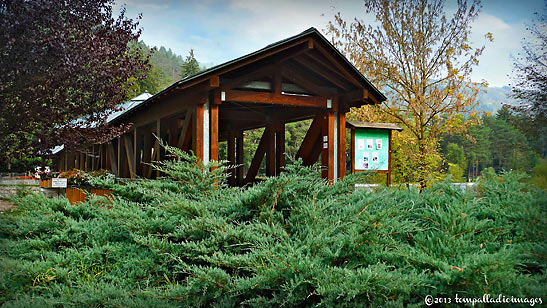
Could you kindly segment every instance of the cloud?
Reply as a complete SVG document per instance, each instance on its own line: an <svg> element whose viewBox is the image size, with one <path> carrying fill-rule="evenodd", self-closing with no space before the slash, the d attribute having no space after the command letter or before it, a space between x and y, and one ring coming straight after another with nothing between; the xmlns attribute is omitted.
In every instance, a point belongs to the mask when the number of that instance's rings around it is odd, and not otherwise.
<svg viewBox="0 0 547 308"><path fill-rule="evenodd" d="M479 66L477 66L471 76L473 80L479 81L483 79L487 80L491 86L499 86L508 85L511 80L511 74L513 63L512 56L516 56L521 49L521 40L526 34L525 26L523 22L515 23L509 23L505 22L500 18L486 13L482 13L473 25L473 31L469 39L477 46L485 45L485 49L482 55L479 59ZM492 33L494 40L492 43L485 42L484 34L488 32Z"/></svg>

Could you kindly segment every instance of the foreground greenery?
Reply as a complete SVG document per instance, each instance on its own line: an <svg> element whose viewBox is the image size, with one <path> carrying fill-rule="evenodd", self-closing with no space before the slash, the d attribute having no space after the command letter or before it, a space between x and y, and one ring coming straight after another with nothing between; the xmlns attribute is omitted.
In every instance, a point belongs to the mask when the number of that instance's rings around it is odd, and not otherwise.
<svg viewBox="0 0 547 308"><path fill-rule="evenodd" d="M219 179L224 177L222 167L206 174L202 171L210 166L195 166L195 158L183 156L186 160L166 162L157 167L172 176L166 179L114 184L103 182L115 191L111 201L100 196L77 206L71 206L66 199L47 198L41 195L22 193L15 199L19 210L0 215L0 303L5 307L51 307L74 306L97 307L164 307L168 306L197 307L309 307L422 306L426 295L449 297L459 296L481 297L485 294L525 297L539 297L545 294L546 218L546 191L525 188L520 174L508 173L498 177L491 173L483 176L475 192L465 192L444 182L420 192L414 189L394 188L372 192L353 188L357 177L352 175L330 187L320 179L316 170L293 164L279 177L268 179L247 189L225 187Z"/></svg>

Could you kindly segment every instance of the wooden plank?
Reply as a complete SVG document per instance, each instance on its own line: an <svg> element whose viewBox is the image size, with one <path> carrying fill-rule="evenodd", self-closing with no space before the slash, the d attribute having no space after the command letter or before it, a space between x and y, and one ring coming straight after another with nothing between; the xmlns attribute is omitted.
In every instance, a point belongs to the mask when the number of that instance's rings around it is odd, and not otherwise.
<svg viewBox="0 0 547 308"><path fill-rule="evenodd" d="M178 139L179 130L178 121L175 119L171 119L167 121L169 139L168 137L168 144L171 146L177 146L179 137Z"/></svg>
<svg viewBox="0 0 547 308"><path fill-rule="evenodd" d="M326 106L326 98L324 97L305 96L293 95L288 95L264 92L244 91L234 90L226 91L226 101L256 103L278 104L283 105L303 106L325 108Z"/></svg>
<svg viewBox="0 0 547 308"><path fill-rule="evenodd" d="M230 132L230 133L227 140L227 156L228 164L230 165L234 165L236 164L235 157L236 155L235 150L235 143L236 135L232 132ZM236 182L236 171L237 170L232 169L228 170L230 174L228 178L228 182L230 186L235 186Z"/></svg>
<svg viewBox="0 0 547 308"><path fill-rule="evenodd" d="M122 149L122 140L119 136L117 139L117 156L116 160L117 160L118 171L117 176L119 177L123 177L123 163L121 159Z"/></svg>
<svg viewBox="0 0 547 308"><path fill-rule="evenodd" d="M142 175L148 178L150 177L149 173L149 169L151 169L151 167L147 164L151 163L152 153L152 134L148 131L147 130L144 134L143 147L143 156L142 161L143 159L142 170Z"/></svg>
<svg viewBox="0 0 547 308"><path fill-rule="evenodd" d="M210 127L210 136L209 140L210 148L210 160L217 161L219 160L218 154L219 148L218 149L219 133L219 105L215 104L210 104L210 119L209 123Z"/></svg>
<svg viewBox="0 0 547 308"><path fill-rule="evenodd" d="M186 113L182 129L181 130L178 142L177 143L177 147L187 151L189 147L191 141L192 135L192 118L194 113L194 109L193 106L189 107Z"/></svg>
<svg viewBox="0 0 547 308"><path fill-rule="evenodd" d="M221 91L224 91L232 89L262 77L270 75L276 68L276 64L271 64L269 65L261 66L256 69L245 74L239 77L232 79L223 81L221 88L220 86Z"/></svg>
<svg viewBox="0 0 547 308"><path fill-rule="evenodd" d="M107 143L108 153L108 157L110 164L110 169L113 174L118 175L118 170L117 165L118 167L117 160L117 155L113 145L111 141L110 141L108 142Z"/></svg>
<svg viewBox="0 0 547 308"><path fill-rule="evenodd" d="M276 164L275 140L275 131L276 127L275 124L271 124L266 128L267 134L265 135L266 139L266 176L275 176Z"/></svg>
<svg viewBox="0 0 547 308"><path fill-rule="evenodd" d="M310 70L329 82L343 90L346 91L352 88L352 84L347 80L341 76L336 72L323 64L312 58L311 58L304 55L295 59L295 61L308 70Z"/></svg>
<svg viewBox="0 0 547 308"><path fill-rule="evenodd" d="M350 159L351 169L351 173L355 173L355 129L353 128L350 129L351 135L351 155Z"/></svg>
<svg viewBox="0 0 547 308"><path fill-rule="evenodd" d="M264 131L259 143L258 147L254 155L244 181L244 185L253 181L258 173L260 166L266 152L267 148L268 136L270 133L267 127Z"/></svg>
<svg viewBox="0 0 547 308"><path fill-rule="evenodd" d="M192 147L194 153L198 159L203 160L204 156L203 147L203 135L204 113L204 105L197 105L193 108L195 108L195 116L193 117L192 138Z"/></svg>
<svg viewBox="0 0 547 308"><path fill-rule="evenodd" d="M151 161L159 160L157 158L159 151L160 147L159 142L156 138L153 149L153 152L151 156ZM148 166L147 171L146 178L152 178L153 172L153 168L150 166Z"/></svg>
<svg viewBox="0 0 547 308"><path fill-rule="evenodd" d="M236 181L237 185L243 185L244 177L244 138L243 131L238 131L236 134L236 164L238 165L236 169Z"/></svg>
<svg viewBox="0 0 547 308"><path fill-rule="evenodd" d="M142 162L143 148L143 129L141 128L135 127L134 132L134 149L135 171L135 175L138 176L142 176L143 174Z"/></svg>
<svg viewBox="0 0 547 308"><path fill-rule="evenodd" d="M282 71L282 75L289 81L297 85L314 94L327 97L332 96L337 94L328 89L317 84L317 82L310 81L310 76L288 66L284 66Z"/></svg>
<svg viewBox="0 0 547 308"><path fill-rule="evenodd" d="M301 158L305 164L307 162L314 144L317 143L320 136L321 130L322 115L317 115L312 122L296 155L296 158Z"/></svg>
<svg viewBox="0 0 547 308"><path fill-rule="evenodd" d="M282 76L279 70L276 70L273 75L272 90L272 92L276 94L277 95L281 95L282 93Z"/></svg>
<svg viewBox="0 0 547 308"><path fill-rule="evenodd" d="M244 61L241 61L225 68L216 73L220 75L226 72L234 70L249 64L281 52L288 49L301 45L303 48L294 52L283 58L276 60L281 61L285 58L294 57L302 52L306 52L310 50L309 45L309 38L302 38L287 44L282 45L274 49L270 50L266 52L260 53L253 57L248 58Z"/></svg>
<svg viewBox="0 0 547 308"><path fill-rule="evenodd" d="M343 63L339 57L333 55L330 51L325 49L321 44L316 44L314 47L330 64L336 68L338 72L342 74L350 81L355 85L359 87L363 87L363 81L360 77L356 76L356 73L352 71L352 69L347 63ZM326 63L326 61L321 61L324 59L317 58L320 62ZM312 57L316 57L312 54L308 54Z"/></svg>
<svg viewBox="0 0 547 308"><path fill-rule="evenodd" d="M276 136L275 135L276 143L276 175L279 175L283 169L285 165L285 124L283 123L278 123L277 125Z"/></svg>
<svg viewBox="0 0 547 308"><path fill-rule="evenodd" d="M156 135L159 139L157 143L157 146L154 147L155 160L160 162L163 158L163 150L160 144L159 140L163 141L162 136L162 127L161 118L160 118L156 120ZM161 174L160 170L156 170L156 178L159 178Z"/></svg>
<svg viewBox="0 0 547 308"><path fill-rule="evenodd" d="M90 170L94 171L96 167L95 164L96 164L95 160L96 162L95 155L95 145L94 143L91 147L92 151L91 162L91 168Z"/></svg>
<svg viewBox="0 0 547 308"><path fill-rule="evenodd" d="M123 137L126 156L129 171L129 175L132 179L136 177L135 171L136 167L136 163L134 153L134 148L132 139L128 134L124 134Z"/></svg>
<svg viewBox="0 0 547 308"><path fill-rule="evenodd" d="M339 113L338 128L334 128L338 130L338 154L337 152L338 160L338 178L343 179L345 175L346 165L346 114L341 112Z"/></svg>
<svg viewBox="0 0 547 308"><path fill-rule="evenodd" d="M313 143L312 147L309 153L307 158L303 161L303 165L306 166L310 166L318 162L320 156L322 152L322 143L320 139L321 135L319 135L319 137L315 143Z"/></svg>
<svg viewBox="0 0 547 308"><path fill-rule="evenodd" d="M388 169L386 177L386 185L389 186L390 186L391 182L391 152L392 154L391 146L392 134L392 130L389 130L388 137Z"/></svg>
<svg viewBox="0 0 547 308"><path fill-rule="evenodd" d="M322 160L322 177L328 179L331 184L334 179L334 128L334 112L330 111L325 114L322 128L321 141L323 145L321 153ZM323 140L327 136L327 141ZM325 149L325 143L327 146Z"/></svg>

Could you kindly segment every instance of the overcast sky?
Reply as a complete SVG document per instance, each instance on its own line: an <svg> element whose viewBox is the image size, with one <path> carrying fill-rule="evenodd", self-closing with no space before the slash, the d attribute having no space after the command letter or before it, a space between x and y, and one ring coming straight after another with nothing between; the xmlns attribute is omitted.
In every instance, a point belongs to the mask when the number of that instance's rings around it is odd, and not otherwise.
<svg viewBox="0 0 547 308"><path fill-rule="evenodd" d="M308 1L288 0L232 0L228 1L208 0L171 1L167 0L116 0L116 10L125 4L128 16L133 18L142 13L140 26L143 30L141 38L147 45L169 47L177 54L185 56L192 47L198 61L209 66L222 63L254 51L274 42L299 33L313 26L324 33L327 24L338 11L345 20L353 20L354 16L364 20L364 6L362 1L321 0ZM477 47L486 43L483 36L488 32L493 33L494 42L486 44L486 49L472 75L474 81L486 80L492 86L509 85L512 65L511 56L516 56L520 50L522 38L527 35L526 27L534 18L534 12L541 12L545 6L543 0L485 0L479 17L473 25L472 41ZM447 11L456 7L456 1L447 1Z"/></svg>

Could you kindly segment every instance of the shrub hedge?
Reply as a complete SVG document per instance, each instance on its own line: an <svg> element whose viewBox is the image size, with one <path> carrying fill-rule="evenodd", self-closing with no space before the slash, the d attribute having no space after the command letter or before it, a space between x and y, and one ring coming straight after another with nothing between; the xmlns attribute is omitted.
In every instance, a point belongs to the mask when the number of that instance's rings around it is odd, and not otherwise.
<svg viewBox="0 0 547 308"><path fill-rule="evenodd" d="M444 182L421 192L404 188L387 188L372 192L353 188L359 175L352 175L330 186L320 179L316 169L302 167L297 162L289 165L284 173L248 188L228 188L223 183L225 167L220 166L212 172L203 172L210 167L197 164L194 159L169 148L177 156L175 160L155 166L172 177L155 180L106 184L114 191L113 198L97 197L73 207L65 198L47 198L39 194L21 193L15 199L18 210L0 215L0 302L5 307L262 307L423 307L425 297L481 297L485 294L535 298L545 295L546 219L546 191L527 189L520 174L484 175L475 191L463 191Z"/></svg>

